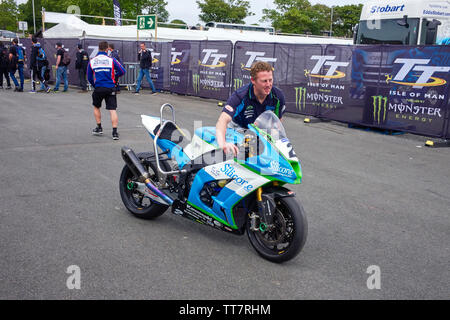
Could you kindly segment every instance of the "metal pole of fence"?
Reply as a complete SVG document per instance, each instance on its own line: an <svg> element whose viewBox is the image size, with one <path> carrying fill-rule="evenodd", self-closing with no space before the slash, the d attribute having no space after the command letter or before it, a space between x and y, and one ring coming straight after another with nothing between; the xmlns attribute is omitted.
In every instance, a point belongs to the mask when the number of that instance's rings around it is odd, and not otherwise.
<svg viewBox="0 0 450 320"><path fill-rule="evenodd" d="M32 0L32 3L33 17L34 33L35 35L36 33L36 28L35 13L35 7L34 0Z"/></svg>

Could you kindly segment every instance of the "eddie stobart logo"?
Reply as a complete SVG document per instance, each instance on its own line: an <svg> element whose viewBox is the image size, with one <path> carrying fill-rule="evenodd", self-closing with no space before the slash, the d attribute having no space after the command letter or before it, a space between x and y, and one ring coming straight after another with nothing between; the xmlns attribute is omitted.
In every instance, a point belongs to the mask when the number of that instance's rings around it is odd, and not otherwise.
<svg viewBox="0 0 450 320"><path fill-rule="evenodd" d="M370 8L370 12L371 14L378 13L398 12L403 12L405 7L405 5L396 5L398 6L392 5L392 6L388 4L389 5L383 6L376 6L378 5L373 6Z"/></svg>
<svg viewBox="0 0 450 320"><path fill-rule="evenodd" d="M226 54L218 54L219 50L217 49L205 49L201 52L204 53L203 60L202 60L198 62L200 66L202 66L210 68L219 68L224 67L226 66L225 62L221 61L221 59L226 59L228 55Z"/></svg>
<svg viewBox="0 0 450 320"><path fill-rule="evenodd" d="M230 164L225 164L225 166L220 170L226 175L232 179L234 183L243 187L246 191L250 192L254 187L254 186L249 183L250 182L241 177L237 174L235 168Z"/></svg>
<svg viewBox="0 0 450 320"><path fill-rule="evenodd" d="M338 79L343 78L347 75L345 73L337 70L340 67L347 67L349 64L349 62L342 62L334 61L336 58L336 56L321 56L315 55L310 58L312 60L317 60L316 64L312 70L304 69L305 77L321 78L325 80ZM320 72L323 66L327 66L329 67L325 75L321 75Z"/></svg>
<svg viewBox="0 0 450 320"><path fill-rule="evenodd" d="M388 99L387 97L379 96L372 96L373 102L373 116L374 122L378 123L376 124L381 124L385 122L386 121L387 109L387 105Z"/></svg>
<svg viewBox="0 0 450 320"><path fill-rule="evenodd" d="M429 66L430 59L419 59L397 58L394 62L394 64L401 64L403 65L400 69L395 76L387 74L385 75L386 79L386 83L393 83L406 86L411 86L416 89L421 89L425 87L441 86L447 83L445 79L432 76L436 73L444 73L450 71L450 67L438 66ZM410 82L404 81L409 74L414 71L418 72L411 76L418 79L414 82Z"/></svg>
<svg viewBox="0 0 450 320"><path fill-rule="evenodd" d="M278 58L269 57L265 57L266 53L264 52L248 51L244 54L248 56L250 56L249 57L246 64L241 64L241 69L245 70L250 71L251 67L255 61L259 61L271 63L276 63L277 59Z"/></svg>
<svg viewBox="0 0 450 320"><path fill-rule="evenodd" d="M297 87L293 88L295 89L296 98L295 103L296 101L296 107L298 110L302 110L306 109L306 90L308 90L304 87Z"/></svg>

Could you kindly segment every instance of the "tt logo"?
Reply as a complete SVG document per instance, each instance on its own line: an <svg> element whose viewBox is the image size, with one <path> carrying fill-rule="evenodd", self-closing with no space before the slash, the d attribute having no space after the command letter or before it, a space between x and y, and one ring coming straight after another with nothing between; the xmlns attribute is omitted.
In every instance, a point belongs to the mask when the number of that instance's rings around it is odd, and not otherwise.
<svg viewBox="0 0 450 320"><path fill-rule="evenodd" d="M199 65L211 68L225 67L226 66L225 62L219 60L222 59L226 59L228 55L226 54L218 54L219 50L217 49L204 49L203 52L205 55L202 61L199 61ZM212 63L208 65L207 63L211 58L213 59Z"/></svg>
<svg viewBox="0 0 450 320"><path fill-rule="evenodd" d="M172 57L171 62L172 66L173 64L177 64L181 63L181 60L177 57L180 57L180 59L183 54L183 52L179 52L175 51L177 49L173 48L172 47L171 55Z"/></svg>
<svg viewBox="0 0 450 320"><path fill-rule="evenodd" d="M246 70L250 70L251 67L255 61L270 62L275 63L277 60L277 58L267 57L265 57L265 52L260 52L248 51L244 54L250 57L249 58L246 64L242 64L242 69Z"/></svg>
<svg viewBox="0 0 450 320"><path fill-rule="evenodd" d="M160 57L161 54L157 52L154 52L154 49L150 49L153 58L152 63L158 63L159 61L160 60L156 57Z"/></svg>
<svg viewBox="0 0 450 320"><path fill-rule="evenodd" d="M322 78L325 80L344 78L346 75L345 73L337 70L340 67L347 67L349 64L349 62L340 62L334 61L336 58L336 56L311 56L310 60L317 60L317 62L312 70L305 70L305 76L308 76L318 78ZM320 75L321 68L325 66L329 67L327 73L324 75Z"/></svg>
<svg viewBox="0 0 450 320"><path fill-rule="evenodd" d="M401 64L403 65L394 77L390 75L386 75L386 82L389 83L390 82L402 85L411 86L416 89L420 89L424 87L441 86L446 84L446 80L437 77L433 77L434 73L439 72L450 72L450 67L434 66L427 66L431 59L417 59L397 58L394 62L394 64ZM404 81L405 79L411 71L417 71L422 73L414 75L412 76L417 78L416 82L408 82ZM429 82L430 78L433 81Z"/></svg>

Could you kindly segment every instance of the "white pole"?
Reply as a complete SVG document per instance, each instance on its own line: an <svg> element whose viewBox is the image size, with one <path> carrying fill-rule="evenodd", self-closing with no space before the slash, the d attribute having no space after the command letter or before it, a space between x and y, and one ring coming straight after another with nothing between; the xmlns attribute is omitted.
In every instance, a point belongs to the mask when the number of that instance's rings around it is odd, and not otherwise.
<svg viewBox="0 0 450 320"><path fill-rule="evenodd" d="M34 0L32 0L33 17L34 30L34 34L36 34L36 28L35 13L35 9Z"/></svg>
<svg viewBox="0 0 450 320"><path fill-rule="evenodd" d="M330 30L330 36L329 34L330 38L332 36L332 32L333 16L333 12L334 6L332 6L331 9L331 15Z"/></svg>

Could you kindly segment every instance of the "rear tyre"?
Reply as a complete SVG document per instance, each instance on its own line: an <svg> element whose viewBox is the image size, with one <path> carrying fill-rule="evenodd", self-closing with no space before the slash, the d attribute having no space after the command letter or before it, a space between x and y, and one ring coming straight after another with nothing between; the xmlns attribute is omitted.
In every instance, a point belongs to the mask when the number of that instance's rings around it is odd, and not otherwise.
<svg viewBox="0 0 450 320"><path fill-rule="evenodd" d="M138 182L138 177L134 176L126 164L121 171L119 186L120 193L124 206L135 216L142 219L153 219L163 214L168 209L168 205L158 203L147 197L146 197L136 190L136 187ZM151 165L143 164L145 169L149 172L150 178L154 183L156 181L155 169ZM154 155L151 153L138 153L137 156L140 159L144 159Z"/></svg>
<svg viewBox="0 0 450 320"><path fill-rule="evenodd" d="M251 230L250 213L247 216L246 228L248 237L253 247L258 253L262 257L270 261L278 263L284 262L292 259L301 251L306 241L308 227L305 213L303 208L294 197L288 197L284 198L279 198L275 199L276 207L276 211L273 216L274 222L274 227L270 229L265 230L261 228L257 231Z"/></svg>

